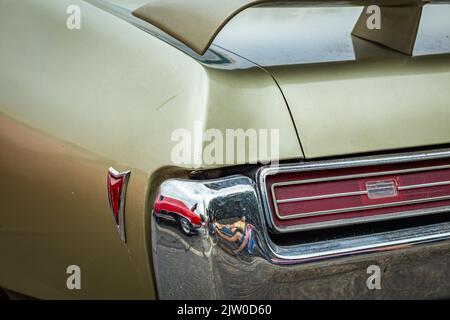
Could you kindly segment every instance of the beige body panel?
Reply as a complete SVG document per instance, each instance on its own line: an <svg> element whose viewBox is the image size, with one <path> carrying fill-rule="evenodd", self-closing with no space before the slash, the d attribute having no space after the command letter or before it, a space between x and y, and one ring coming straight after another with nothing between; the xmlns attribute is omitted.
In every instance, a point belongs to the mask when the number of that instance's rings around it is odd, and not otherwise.
<svg viewBox="0 0 450 320"><path fill-rule="evenodd" d="M149 203L155 182L150 179L158 169L172 165L171 152L176 142L171 140L172 131L179 128L192 129L196 120L202 122L203 128L280 128L281 157L287 159L303 157L296 133L282 94L270 75L258 67L242 70L216 70L207 68L175 48L124 21L89 4L78 0L0 0L0 38L3 44L0 56L0 150L0 170L7 175L0 181L0 286L38 298L155 298L150 248ZM125 219L126 223L127 244L120 241L108 204L106 177L109 166L132 172L127 192ZM68 290L66 286L66 268L74 263L82 268L82 291ZM66 8L74 3L82 9L82 30L68 30L66 26ZM186 168L217 168L223 165L187 164ZM202 151L203 144L200 140L198 150Z"/></svg>
<svg viewBox="0 0 450 320"><path fill-rule="evenodd" d="M4 174L0 184L1 199L0 212L0 287L29 296L44 299L147 299L156 297L151 270L151 261L147 252L147 241L145 211L148 174L134 169L128 189L126 219L127 235L127 245L121 241L112 220L106 189L105 170L111 164L111 160L50 136L4 116L0 119L0 147L2 151L0 166ZM68 290L66 283L69 276L65 271L71 264L81 267L81 290Z"/></svg>
<svg viewBox="0 0 450 320"><path fill-rule="evenodd" d="M312 158L435 145L450 143L450 104L449 99L450 77L450 60L448 55L416 57L412 59L405 56L399 55L379 61L375 59L360 57L357 62L353 61L269 68L277 80L285 94L295 122L297 126L306 158Z"/></svg>

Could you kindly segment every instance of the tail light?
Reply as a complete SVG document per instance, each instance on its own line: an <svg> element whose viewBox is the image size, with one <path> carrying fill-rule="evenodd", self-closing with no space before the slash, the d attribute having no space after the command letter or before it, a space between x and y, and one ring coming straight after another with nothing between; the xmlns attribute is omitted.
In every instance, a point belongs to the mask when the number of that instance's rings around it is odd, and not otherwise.
<svg viewBox="0 0 450 320"><path fill-rule="evenodd" d="M108 172L107 181L108 192L109 200L110 207L112 211L113 219L118 229L120 237L124 242L126 241L125 232L125 222L124 218L125 210L125 200L126 190L130 174L130 171L123 172L121 173L113 168L109 168Z"/></svg>
<svg viewBox="0 0 450 320"><path fill-rule="evenodd" d="M382 165L373 165L365 167L342 168L310 169L303 171L282 172L268 176L265 185L270 214L269 218L275 231L286 232L382 220L441 212L450 210L450 159L409 163L402 163Z"/></svg>

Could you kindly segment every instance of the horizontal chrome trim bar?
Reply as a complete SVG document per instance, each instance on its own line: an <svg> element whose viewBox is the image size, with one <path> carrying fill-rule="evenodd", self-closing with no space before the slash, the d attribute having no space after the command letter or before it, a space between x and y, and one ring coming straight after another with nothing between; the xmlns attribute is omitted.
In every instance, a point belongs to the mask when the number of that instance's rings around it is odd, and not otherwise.
<svg viewBox="0 0 450 320"><path fill-rule="evenodd" d="M399 213L391 213L382 215L378 215L369 217L359 217L347 219L324 222L306 224L302 224L293 226L286 227L282 229L285 232L303 231L307 231L325 228L338 227L344 226L361 224L371 222L381 222L401 218L410 218L419 216L436 214L448 212L450 213L450 206L446 206L442 207L431 208L422 210L414 210L402 212L400 216Z"/></svg>
<svg viewBox="0 0 450 320"><path fill-rule="evenodd" d="M335 240L330 240L287 247L277 247L275 253L277 258L282 259L285 264L291 264L302 263L326 259L357 255L383 251L389 251L408 248L414 246L433 243L450 240L450 223L443 223L406 229L354 237Z"/></svg>
<svg viewBox="0 0 450 320"><path fill-rule="evenodd" d="M320 170L349 168L411 162L416 162L450 158L450 148L447 149L424 151L393 154L378 156L358 157L336 160L314 161L302 161L298 163L275 166L266 166L261 168L257 174L257 180L260 197L268 225L273 232L284 233L333 227L366 222L380 221L411 216L410 212L401 212L393 215L389 214L379 216L365 217L304 225L299 225L288 227L278 227L274 222L272 212L272 205L269 200L267 185L267 178L272 175L279 174L288 173L307 172ZM449 208L441 207L430 210L426 210L414 211L414 216L450 211ZM446 168L449 166L434 166L434 169L439 168Z"/></svg>
<svg viewBox="0 0 450 320"><path fill-rule="evenodd" d="M425 172L430 171L434 171L446 169L450 169L450 165L443 165L441 166L433 166L429 167L417 168L398 170L379 172L360 174L349 175L333 177L321 178L304 180L300 180L284 182L274 183L271 188L291 185L305 184L321 182L325 182L345 180L361 178L382 176L387 175L393 175L407 173Z"/></svg>
<svg viewBox="0 0 450 320"><path fill-rule="evenodd" d="M314 196L284 199L280 200L276 200L277 205L278 204L308 201L314 200L333 199L331 198L345 197L363 195L367 195L369 191L356 191L354 192L350 192L334 194L330 194ZM397 190L401 191L414 189L427 188L433 187L440 186L450 185L450 181L444 181L440 182L436 182L424 184L411 185L407 186L397 186ZM391 188L386 187L387 190ZM382 191L382 188L378 189Z"/></svg>
<svg viewBox="0 0 450 320"><path fill-rule="evenodd" d="M423 188L427 188L439 186L443 186L450 185L450 181L441 181L443 182L438 182L423 184L414 185L406 186L400 186L397 188L399 191L415 189Z"/></svg>
<svg viewBox="0 0 450 320"><path fill-rule="evenodd" d="M436 202L441 201L450 200L450 195L446 196L427 198L417 199L406 201L395 202L373 205L357 207L345 208L341 209L320 211L304 213L285 216L280 216L277 211L277 217L281 220L289 220L299 218L313 217L327 215L342 213L349 213L361 211L378 209L395 207L416 204Z"/></svg>
<svg viewBox="0 0 450 320"><path fill-rule="evenodd" d="M277 205L278 204L290 203L297 202L301 202L314 200L333 199L331 198L347 197L351 196L364 195L369 193L366 191L354 191L356 192L351 192L335 194L323 195L306 197L296 198L290 198L288 199L276 200Z"/></svg>

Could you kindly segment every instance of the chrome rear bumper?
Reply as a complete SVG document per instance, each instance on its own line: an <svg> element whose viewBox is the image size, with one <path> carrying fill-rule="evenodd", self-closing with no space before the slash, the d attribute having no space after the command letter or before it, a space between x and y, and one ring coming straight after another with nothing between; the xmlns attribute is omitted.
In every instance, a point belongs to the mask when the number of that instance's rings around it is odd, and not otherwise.
<svg viewBox="0 0 450 320"><path fill-rule="evenodd" d="M152 216L152 250L159 297L163 299L338 299L365 298L445 298L450 296L450 222L344 238L287 246L278 246L269 236L264 207L254 181L246 176L233 176L224 179L203 181L177 180L168 180L162 184L161 189L169 194L185 195L186 199L198 204L196 213L206 218L203 226L190 235L182 233L178 225L158 221ZM366 283L369 276L366 269L373 264L380 268L382 286L380 290L370 290ZM235 226L235 234L228 231Z"/></svg>

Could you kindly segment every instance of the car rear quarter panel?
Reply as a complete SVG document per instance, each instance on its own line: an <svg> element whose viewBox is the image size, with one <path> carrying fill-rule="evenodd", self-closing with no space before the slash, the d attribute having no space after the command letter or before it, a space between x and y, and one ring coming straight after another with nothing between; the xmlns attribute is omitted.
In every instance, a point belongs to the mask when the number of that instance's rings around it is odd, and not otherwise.
<svg viewBox="0 0 450 320"><path fill-rule="evenodd" d="M176 50L126 23L81 1L0 1L0 36L3 44L0 62L0 106L1 110L0 145L1 150L0 167L5 176L0 183L1 196L0 213L0 286L38 298L155 298L155 293L147 245L149 240L146 210L149 176L153 170L168 163L171 154L165 151L172 126L181 126L189 117L179 112L165 111L171 108L182 108L187 115L194 114L195 102L204 99L205 92L190 90L190 83L201 83L205 80L204 72L197 63ZM106 175L109 165L121 170L132 170L126 201L127 244L122 243L113 224L106 190ZM66 28L66 9L69 4L78 4L82 10L82 30L70 31ZM82 291L66 289L66 267L73 264L80 265L82 273ZM170 99L185 103L170 105Z"/></svg>
<svg viewBox="0 0 450 320"><path fill-rule="evenodd" d="M281 92L268 74L256 67L245 70L216 70L208 68L164 42L116 17L80 0L26 0L20 1L0 0L0 38L3 46L0 55L0 171L5 175L0 181L0 286L37 298L133 298L144 299L157 297L153 280L150 247L149 209L156 194L158 170L171 166L172 132L178 128L192 129L195 121L203 121L205 128L280 128L280 158L302 158L300 145ZM122 243L114 226L108 203L106 177L109 166L132 172L127 191L125 220L128 243ZM70 265L80 265L82 273L82 290L68 290L66 286L66 268ZM82 13L81 30L70 30L66 28L67 6L79 5ZM212 168L221 165L200 163L197 168Z"/></svg>

